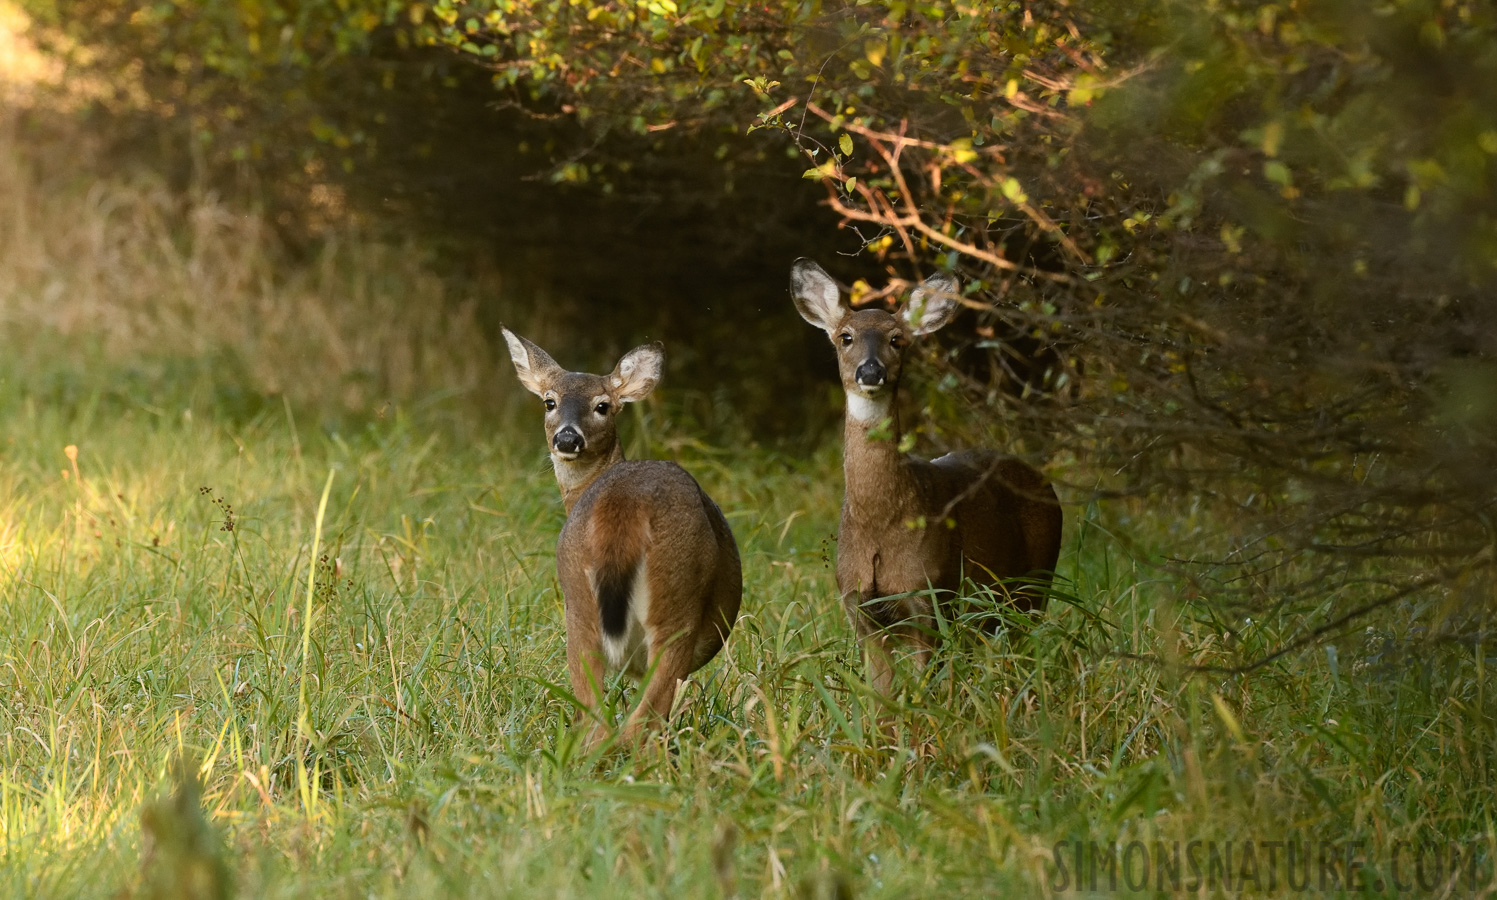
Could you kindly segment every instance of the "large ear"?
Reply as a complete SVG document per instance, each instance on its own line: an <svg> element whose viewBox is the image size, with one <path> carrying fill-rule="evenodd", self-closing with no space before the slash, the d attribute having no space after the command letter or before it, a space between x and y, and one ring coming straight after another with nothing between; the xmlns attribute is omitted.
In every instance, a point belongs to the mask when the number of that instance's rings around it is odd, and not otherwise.
<svg viewBox="0 0 1497 900"><path fill-rule="evenodd" d="M552 358L537 346L501 326L502 332L508 346L510 355L520 381L528 390L538 395L543 394L551 380L563 370Z"/></svg>
<svg viewBox="0 0 1497 900"><path fill-rule="evenodd" d="M634 402L642 399L650 393L658 383L662 375L664 358L663 345L658 341L632 349L623 357L608 378L609 385L615 390L619 402Z"/></svg>
<svg viewBox="0 0 1497 900"><path fill-rule="evenodd" d="M839 289L830 276L815 262L807 258L800 258L793 264L791 274L791 285L793 300L799 312L808 323L831 333L846 314L848 309L842 302Z"/></svg>
<svg viewBox="0 0 1497 900"><path fill-rule="evenodd" d="M901 311L902 316L916 336L925 335L940 329L950 322L960 308L958 283L951 274L939 273L931 276L913 290Z"/></svg>

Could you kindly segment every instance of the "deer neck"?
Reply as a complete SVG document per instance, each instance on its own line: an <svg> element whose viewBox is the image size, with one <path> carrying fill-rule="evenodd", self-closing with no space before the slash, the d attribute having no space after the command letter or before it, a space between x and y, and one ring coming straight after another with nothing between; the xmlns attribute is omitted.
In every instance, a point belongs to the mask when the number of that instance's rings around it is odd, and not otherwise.
<svg viewBox="0 0 1497 900"><path fill-rule="evenodd" d="M908 468L906 456L898 450L902 433L899 417L896 391L891 390L885 397L871 399L857 393L847 393L848 404L845 422L844 459L845 495L847 507L859 512L858 518L868 520L882 518L881 511L891 515L913 502L915 490L914 479Z"/></svg>
<svg viewBox="0 0 1497 900"><path fill-rule="evenodd" d="M616 443L608 455L572 460L565 460L552 455L552 460L558 484L561 489L565 512L569 515L576 503L586 491L608 468L625 459L621 443Z"/></svg>

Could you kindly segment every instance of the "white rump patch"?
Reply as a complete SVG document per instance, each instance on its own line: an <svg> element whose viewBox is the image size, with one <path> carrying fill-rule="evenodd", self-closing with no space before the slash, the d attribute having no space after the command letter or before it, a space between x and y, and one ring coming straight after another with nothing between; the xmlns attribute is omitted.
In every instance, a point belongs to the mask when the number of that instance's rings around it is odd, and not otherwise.
<svg viewBox="0 0 1497 900"><path fill-rule="evenodd" d="M610 672L624 671L640 677L647 671L649 655L649 632L646 624L651 600L647 577L647 567L642 560L636 571L629 601L624 634L618 639L602 631L602 641L606 662Z"/></svg>
<svg viewBox="0 0 1497 900"><path fill-rule="evenodd" d="M870 397L858 391L850 391L846 393L847 405L847 413L853 419L861 423L876 423L889 415L890 401L889 392L885 391L882 396Z"/></svg>

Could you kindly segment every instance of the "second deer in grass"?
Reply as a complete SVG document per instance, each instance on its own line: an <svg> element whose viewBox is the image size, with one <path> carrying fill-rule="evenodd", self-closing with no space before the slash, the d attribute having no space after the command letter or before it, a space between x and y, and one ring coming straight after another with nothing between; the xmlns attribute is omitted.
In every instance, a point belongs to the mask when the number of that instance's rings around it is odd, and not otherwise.
<svg viewBox="0 0 1497 900"><path fill-rule="evenodd" d="M640 681L649 676L639 703L626 725L621 739L632 742L645 727L668 718L679 682L716 656L736 622L742 594L741 565L736 543L722 512L688 473L670 461L625 461L614 418L625 403L642 399L659 382L664 355L659 343L630 350L608 377L563 370L539 347L503 329L520 382L544 401L546 439L568 517L557 543L556 566L564 602L568 669L574 694L596 720L587 742L593 747L608 731L598 712L603 677L619 670Z"/></svg>
<svg viewBox="0 0 1497 900"><path fill-rule="evenodd" d="M902 453L897 394L906 353L913 339L945 326L959 309L955 279L935 275L914 290L898 316L881 309L852 310L842 299L836 283L814 261L801 258L791 270L793 300L806 321L826 331L836 351L847 404L845 427L845 491L837 553L837 580L842 602L868 654L873 687L887 695L893 683L889 639L910 643L923 666L933 647L935 602L960 590L964 578L1006 592L1017 609L1039 608L1058 559L1063 518L1054 490L1041 473L1023 462L987 451L964 451L927 461Z"/></svg>

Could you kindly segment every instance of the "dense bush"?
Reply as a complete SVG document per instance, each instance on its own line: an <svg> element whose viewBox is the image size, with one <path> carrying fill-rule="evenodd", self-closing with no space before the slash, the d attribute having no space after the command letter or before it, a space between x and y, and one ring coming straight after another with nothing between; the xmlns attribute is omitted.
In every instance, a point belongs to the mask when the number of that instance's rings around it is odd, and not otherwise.
<svg viewBox="0 0 1497 900"><path fill-rule="evenodd" d="M730 255L754 288L729 300L736 311L755 306L761 349L791 363L766 365L764 410L795 392L816 337L786 338L790 306L768 290L805 234L828 234L830 225L797 211L764 229L766 198L806 197L784 180L801 174L849 230L840 245L861 255L832 266L862 302L885 302L910 279L943 267L961 272L971 313L935 361L945 373L921 399L927 415L958 439L995 439L1053 459L1072 500L1132 494L1171 504L1183 496L1215 515L1182 527L1181 563L1219 615L1293 617L1307 641L1338 633L1365 612L1400 602L1425 639L1479 639L1492 602L1496 494L1488 471L1497 449L1497 328L1491 301L1497 254L1497 21L1489 3L1406 0L1377 3L979 2L874 3L568 0L314 3L50 0L44 20L70 29L114 71L138 78L163 114L190 119L205 160L271 160L307 179L357 183L356 172L379 172L402 82L455 89L439 106L481 117L497 102L511 115L469 143L460 116L440 149L406 129L402 169L420 180L431 156L528 166L563 193L625 210L661 190L690 215L628 249L714 232L707 254ZM710 356L740 321L706 314L695 283L665 304ZM631 322L658 294L641 288L618 318ZM1314 564L1314 578L1281 579L1287 561ZM480 92L456 64L464 58L493 83ZM626 265L605 252L594 287ZM971 417L974 401L998 414ZM674 244L657 258L690 255Z"/></svg>

